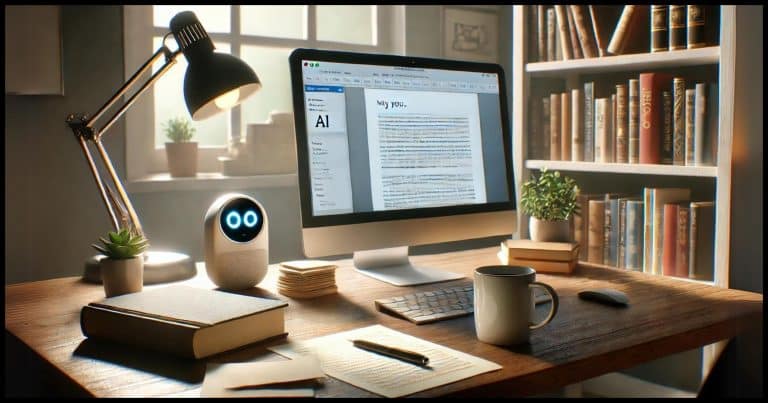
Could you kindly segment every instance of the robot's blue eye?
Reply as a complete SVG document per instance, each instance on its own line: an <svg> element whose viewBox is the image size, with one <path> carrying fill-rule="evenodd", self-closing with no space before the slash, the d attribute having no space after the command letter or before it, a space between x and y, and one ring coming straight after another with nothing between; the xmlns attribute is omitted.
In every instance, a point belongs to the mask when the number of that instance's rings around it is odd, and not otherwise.
<svg viewBox="0 0 768 403"><path fill-rule="evenodd" d="M235 211L232 211L226 215L226 223L228 227L232 229L236 229L239 228L242 222L240 215Z"/></svg>
<svg viewBox="0 0 768 403"><path fill-rule="evenodd" d="M259 219L257 214L252 210L248 210L243 216L243 223L244 223L246 227L252 228L253 227L257 224Z"/></svg>

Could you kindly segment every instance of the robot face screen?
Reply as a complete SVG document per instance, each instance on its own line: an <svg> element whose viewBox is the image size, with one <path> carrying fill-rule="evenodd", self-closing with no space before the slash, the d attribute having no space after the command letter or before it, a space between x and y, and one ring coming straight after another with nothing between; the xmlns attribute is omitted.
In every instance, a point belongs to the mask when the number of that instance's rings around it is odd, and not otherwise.
<svg viewBox="0 0 768 403"><path fill-rule="evenodd" d="M238 198L227 202L221 211L220 222L220 226L224 234L232 241L243 243L248 242L255 238L261 231L264 221L263 213L256 203L248 199L242 198Z"/></svg>

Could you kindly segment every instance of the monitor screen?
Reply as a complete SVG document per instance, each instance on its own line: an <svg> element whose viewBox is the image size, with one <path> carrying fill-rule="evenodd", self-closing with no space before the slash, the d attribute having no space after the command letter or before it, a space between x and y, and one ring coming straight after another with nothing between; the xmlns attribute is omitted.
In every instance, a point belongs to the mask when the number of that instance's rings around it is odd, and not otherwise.
<svg viewBox="0 0 768 403"><path fill-rule="evenodd" d="M298 49L290 57L293 86L303 227L317 227L511 210L515 209L503 71L498 65L396 56Z"/></svg>

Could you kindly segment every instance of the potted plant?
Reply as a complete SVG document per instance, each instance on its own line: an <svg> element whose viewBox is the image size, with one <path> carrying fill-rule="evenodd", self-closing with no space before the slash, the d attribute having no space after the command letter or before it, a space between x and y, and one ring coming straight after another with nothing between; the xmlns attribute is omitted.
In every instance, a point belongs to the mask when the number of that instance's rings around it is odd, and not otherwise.
<svg viewBox="0 0 768 403"><path fill-rule="evenodd" d="M558 171L552 172L543 167L538 178L534 177L529 181L523 184L521 190L521 207L524 213L530 216L529 227L532 241L560 242L571 242L571 218L574 213L578 213L577 197L578 187L573 179L562 175Z"/></svg>
<svg viewBox="0 0 768 403"><path fill-rule="evenodd" d="M143 263L144 259L143 252L148 246L148 241L140 233L124 228L116 232L108 231L108 239L100 238L103 245L91 244L94 248L106 256L99 261L101 276L107 297L142 291L143 285Z"/></svg>
<svg viewBox="0 0 768 403"><path fill-rule="evenodd" d="M197 170L197 163L198 143L190 141L195 133L195 129L189 120L184 118L173 118L168 120L164 128L166 136L172 142L165 142L166 153L170 175L173 177L187 177L196 176Z"/></svg>

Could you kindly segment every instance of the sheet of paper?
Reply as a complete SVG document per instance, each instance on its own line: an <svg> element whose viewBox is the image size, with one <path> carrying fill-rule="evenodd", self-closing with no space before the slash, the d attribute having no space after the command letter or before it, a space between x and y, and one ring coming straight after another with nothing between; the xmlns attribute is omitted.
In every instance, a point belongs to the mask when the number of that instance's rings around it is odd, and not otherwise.
<svg viewBox="0 0 768 403"><path fill-rule="evenodd" d="M323 371L328 375L361 388L386 397L400 397L503 368L498 364L402 333L380 325L366 327L303 341L295 341L269 349L292 359L313 355L318 357ZM422 367L393 358L384 356L354 347L351 340L361 339L422 353L429 358L429 367Z"/></svg>
<svg viewBox="0 0 768 403"><path fill-rule="evenodd" d="M232 363L219 364L215 363L207 364L206 373L201 390L201 397L314 397L314 388L308 387L293 387L278 385L272 388L268 385L272 384L317 379L325 376L316 357L304 356L291 360L264 362ZM243 387L253 386L258 388L243 388Z"/></svg>

